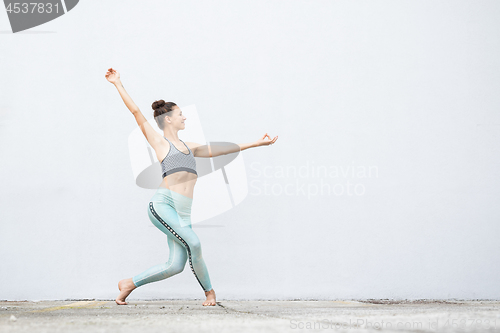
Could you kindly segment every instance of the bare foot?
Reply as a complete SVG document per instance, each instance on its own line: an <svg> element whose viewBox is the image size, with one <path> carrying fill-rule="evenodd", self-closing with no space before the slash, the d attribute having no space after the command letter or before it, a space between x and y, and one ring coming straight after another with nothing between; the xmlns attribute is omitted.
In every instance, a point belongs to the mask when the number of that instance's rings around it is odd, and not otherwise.
<svg viewBox="0 0 500 333"><path fill-rule="evenodd" d="M116 298L115 302L119 305L128 305L125 301L126 297L136 288L137 288L134 284L132 278L128 278L130 279L124 279L120 281L119 280L118 286L120 293L118 297Z"/></svg>
<svg viewBox="0 0 500 333"><path fill-rule="evenodd" d="M216 299L215 292L212 288L210 291L206 292L205 293L206 297L207 297L205 302L203 302L203 306L215 306L216 304Z"/></svg>

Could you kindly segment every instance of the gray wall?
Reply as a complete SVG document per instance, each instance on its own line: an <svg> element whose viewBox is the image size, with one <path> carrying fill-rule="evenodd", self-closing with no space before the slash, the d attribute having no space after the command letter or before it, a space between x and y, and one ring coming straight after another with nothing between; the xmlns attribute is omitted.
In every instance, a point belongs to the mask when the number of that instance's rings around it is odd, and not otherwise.
<svg viewBox="0 0 500 333"><path fill-rule="evenodd" d="M477 298L499 299L499 194L500 102L499 85L500 57L499 2L495 1L250 1L82 1L67 15L22 33L11 34L6 12L0 10L0 184L0 300L38 300L77 298L116 298L118 281L169 259L166 238L147 217L147 203L155 191L135 186L126 139L137 125L114 87L103 76L110 66L120 71L125 88L148 118L152 117L151 102L160 99L197 107L207 140L243 143L255 141L265 133L280 136L275 145L243 151L249 191L247 198L233 209L194 226L203 246L203 252L218 299ZM128 299L199 298L205 296L189 268L174 277L136 289Z"/></svg>

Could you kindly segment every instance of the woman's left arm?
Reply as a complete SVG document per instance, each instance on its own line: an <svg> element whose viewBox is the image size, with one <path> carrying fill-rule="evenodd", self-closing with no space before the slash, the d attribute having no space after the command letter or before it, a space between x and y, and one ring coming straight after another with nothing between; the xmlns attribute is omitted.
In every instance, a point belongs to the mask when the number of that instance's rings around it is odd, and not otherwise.
<svg viewBox="0 0 500 333"><path fill-rule="evenodd" d="M190 142L185 142L190 148L192 150L195 157L214 157L228 154L244 150L250 148L262 146L266 145L270 145L276 142L278 135L271 140L267 132L263 137L256 141L255 142L239 144L224 144L222 145L218 144L202 145ZM266 136L268 139L267 141Z"/></svg>

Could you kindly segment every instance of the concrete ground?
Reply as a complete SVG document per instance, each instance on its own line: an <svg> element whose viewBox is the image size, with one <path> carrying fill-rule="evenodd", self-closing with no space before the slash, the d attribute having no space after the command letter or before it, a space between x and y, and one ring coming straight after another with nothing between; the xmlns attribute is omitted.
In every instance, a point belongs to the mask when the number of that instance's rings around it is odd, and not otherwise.
<svg viewBox="0 0 500 333"><path fill-rule="evenodd" d="M66 301L0 301L0 332L141 332L248 332L310 332L319 331L342 332L377 332L381 331L432 332L500 332L500 301L444 301L434 300L400 301L378 300L348 301L219 301L216 306L202 307L202 300L175 300L129 301L127 305L118 305L112 300Z"/></svg>

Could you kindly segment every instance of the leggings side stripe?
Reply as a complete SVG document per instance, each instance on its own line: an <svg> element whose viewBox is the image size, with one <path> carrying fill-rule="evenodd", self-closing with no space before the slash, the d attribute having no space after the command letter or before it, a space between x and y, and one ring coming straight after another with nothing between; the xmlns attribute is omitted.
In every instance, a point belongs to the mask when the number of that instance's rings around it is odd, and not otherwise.
<svg viewBox="0 0 500 333"><path fill-rule="evenodd" d="M163 225L176 237L184 244L187 250L189 257L189 262L191 269L203 290L207 291L198 278L198 277L193 267L191 255L190 248L186 241L167 224L157 213L154 208L152 202L150 202L149 205L150 210L154 217Z"/></svg>

